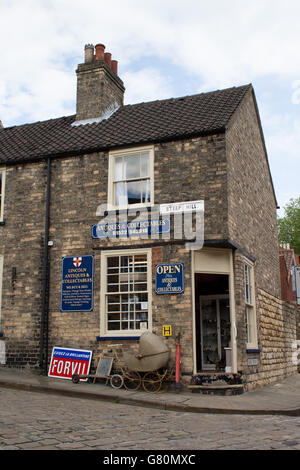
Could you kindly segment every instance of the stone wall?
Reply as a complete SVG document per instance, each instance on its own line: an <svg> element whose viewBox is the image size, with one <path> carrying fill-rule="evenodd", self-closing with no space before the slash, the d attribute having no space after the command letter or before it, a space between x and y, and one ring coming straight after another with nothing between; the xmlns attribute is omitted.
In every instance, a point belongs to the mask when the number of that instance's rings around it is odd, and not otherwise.
<svg viewBox="0 0 300 470"><path fill-rule="evenodd" d="M280 298L280 274L278 248L276 203L263 138L256 106L252 92L248 92L232 119L226 134L226 143L228 163L228 212L229 238L256 259L256 274L258 286L276 297Z"/></svg>
<svg viewBox="0 0 300 470"><path fill-rule="evenodd" d="M0 227L0 253L4 256L1 320L0 330L3 334L2 340L6 343L6 361L13 366L23 366L30 364L35 367L39 362L39 344L41 309L42 273L44 238L44 211L46 195L45 181L47 170L47 164L43 162L11 166L6 168L6 186L4 220L4 225Z"/></svg>
<svg viewBox="0 0 300 470"><path fill-rule="evenodd" d="M294 360L294 356L296 336L296 310L294 305L282 301L264 291L259 288L257 308L261 351L260 356L260 367L258 368L245 366L244 370L249 374L247 377L247 388L250 389L254 387L268 384L275 381L279 381L297 372L297 365Z"/></svg>
<svg viewBox="0 0 300 470"><path fill-rule="evenodd" d="M296 310L294 305L283 301L260 288L255 277L257 337L258 343L257 350L247 348L246 315L244 295L244 262L248 259L241 253L236 251L234 257L235 287L236 315L238 362L238 370L243 372L244 380L248 389L278 381L296 372L298 367L293 363L293 355L295 350L296 332Z"/></svg>

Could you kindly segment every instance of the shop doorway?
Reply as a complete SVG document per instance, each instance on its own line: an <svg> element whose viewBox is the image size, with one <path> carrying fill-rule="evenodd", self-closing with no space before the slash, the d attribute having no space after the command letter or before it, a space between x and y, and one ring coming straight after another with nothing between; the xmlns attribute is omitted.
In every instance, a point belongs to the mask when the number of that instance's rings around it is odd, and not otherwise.
<svg viewBox="0 0 300 470"><path fill-rule="evenodd" d="M220 372L225 371L226 365L226 348L231 348L231 333L230 310L229 287L229 276L224 274L217 274L195 273L195 309L196 319L195 323L196 327L196 346L197 372L211 371Z"/></svg>

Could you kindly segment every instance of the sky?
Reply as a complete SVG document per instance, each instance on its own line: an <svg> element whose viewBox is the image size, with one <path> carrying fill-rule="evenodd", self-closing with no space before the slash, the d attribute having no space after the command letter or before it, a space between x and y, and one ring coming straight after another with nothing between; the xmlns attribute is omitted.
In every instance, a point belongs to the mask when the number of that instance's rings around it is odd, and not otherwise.
<svg viewBox="0 0 300 470"><path fill-rule="evenodd" d="M0 119L5 127L74 114L76 105L76 66L84 61L84 45L102 43L119 63L119 75L125 86L125 104L183 96L252 83L258 104L273 181L281 216L289 200L300 196L300 26L300 2L296 0L252 0L246 3L239 0L108 0L0 0Z"/></svg>

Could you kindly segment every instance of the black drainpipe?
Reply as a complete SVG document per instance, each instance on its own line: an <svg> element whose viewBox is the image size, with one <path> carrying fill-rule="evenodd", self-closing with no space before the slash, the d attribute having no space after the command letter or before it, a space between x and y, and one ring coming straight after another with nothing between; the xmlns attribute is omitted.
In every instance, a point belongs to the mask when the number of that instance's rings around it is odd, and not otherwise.
<svg viewBox="0 0 300 470"><path fill-rule="evenodd" d="M48 286L49 259L48 254L49 249L48 248L49 235L50 195L51 166L51 162L48 156L47 163L46 197L45 216L44 243L43 265L42 268L42 307L41 318L40 341L40 367L47 374L48 342L48 330L47 326L48 320L48 309L49 305ZM45 355L44 354L45 342L46 346ZM46 339L45 336L45 331L46 333Z"/></svg>

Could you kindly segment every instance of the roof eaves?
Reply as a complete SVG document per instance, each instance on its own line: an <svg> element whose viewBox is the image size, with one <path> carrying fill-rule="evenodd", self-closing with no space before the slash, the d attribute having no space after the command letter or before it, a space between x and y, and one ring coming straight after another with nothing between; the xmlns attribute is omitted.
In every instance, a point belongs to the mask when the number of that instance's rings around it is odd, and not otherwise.
<svg viewBox="0 0 300 470"><path fill-rule="evenodd" d="M11 166L22 163L32 163L50 158L52 159L68 157L107 151L120 148L121 149L141 145L162 143L205 136L225 133L226 128L223 126L217 128L201 131L197 131L185 133L172 134L159 137L155 139L151 138L147 139L134 140L122 143L111 144L73 149L60 152L47 153L9 160L0 160L0 165L6 165Z"/></svg>

